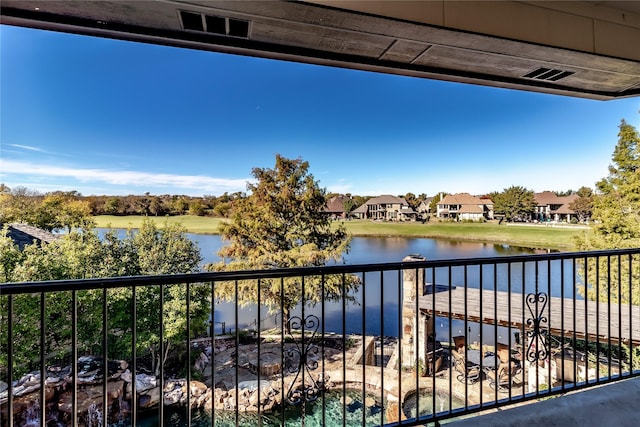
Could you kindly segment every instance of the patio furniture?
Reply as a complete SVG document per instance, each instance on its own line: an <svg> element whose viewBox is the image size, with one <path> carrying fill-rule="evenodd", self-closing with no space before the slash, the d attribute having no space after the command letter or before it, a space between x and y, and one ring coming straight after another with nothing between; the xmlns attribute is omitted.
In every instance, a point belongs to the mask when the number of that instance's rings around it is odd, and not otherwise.
<svg viewBox="0 0 640 427"><path fill-rule="evenodd" d="M489 384L491 388L500 392L508 392L515 379L522 371L522 366L519 360L513 357L510 349L507 348L503 349L499 349L498 352L499 365L497 369L485 370L485 374L489 380Z"/></svg>
<svg viewBox="0 0 640 427"><path fill-rule="evenodd" d="M480 378L481 372L479 364L466 360L464 348L461 352L452 348L451 353L453 359L453 364L454 368L457 373L456 377L459 382L472 384L476 383ZM472 353L472 350L468 351Z"/></svg>

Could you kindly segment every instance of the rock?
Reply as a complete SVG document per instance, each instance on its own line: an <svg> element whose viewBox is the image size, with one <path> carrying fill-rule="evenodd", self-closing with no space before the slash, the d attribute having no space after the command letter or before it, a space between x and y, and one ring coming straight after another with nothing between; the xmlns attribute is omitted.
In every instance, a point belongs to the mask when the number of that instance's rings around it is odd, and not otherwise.
<svg viewBox="0 0 640 427"><path fill-rule="evenodd" d="M141 393L144 391L149 390L157 386L157 380L155 376L144 374L137 374L135 377L136 385L136 389L137 393Z"/></svg>
<svg viewBox="0 0 640 427"><path fill-rule="evenodd" d="M120 379L128 383L131 383L132 381L132 376L131 372L127 369L125 371L120 374Z"/></svg>
<svg viewBox="0 0 640 427"><path fill-rule="evenodd" d="M191 381L190 384L190 392L192 397L198 397L202 395L208 391L209 390L207 386L203 383L198 381Z"/></svg>
<svg viewBox="0 0 640 427"><path fill-rule="evenodd" d="M145 409L152 408L158 405L160 401L160 392L159 387L155 387L155 388L148 390L145 394L141 394L138 399L138 403L139 407Z"/></svg>
<svg viewBox="0 0 640 427"><path fill-rule="evenodd" d="M180 388L184 388L186 383L185 380L167 380L164 385L164 391L165 393L173 391L176 389Z"/></svg>
<svg viewBox="0 0 640 427"><path fill-rule="evenodd" d="M167 393L164 393L163 400L165 406L169 406L174 405L180 403L183 395L181 388L177 388Z"/></svg>
<svg viewBox="0 0 640 427"><path fill-rule="evenodd" d="M257 407L259 403L259 399L258 392L256 391L250 395L248 401L249 401L249 405L257 408Z"/></svg>

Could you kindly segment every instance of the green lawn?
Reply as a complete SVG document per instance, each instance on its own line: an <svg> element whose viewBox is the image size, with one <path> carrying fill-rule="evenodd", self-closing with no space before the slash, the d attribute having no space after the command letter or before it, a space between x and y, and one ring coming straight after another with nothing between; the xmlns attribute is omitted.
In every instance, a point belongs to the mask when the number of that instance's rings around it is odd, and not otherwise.
<svg viewBox="0 0 640 427"><path fill-rule="evenodd" d="M573 237L584 232L585 228L570 228L548 227L540 225L499 225L495 223L448 223L431 222L423 224L418 222L400 223L377 222L366 220L354 220L344 222L348 232L354 236L367 236L422 237L509 244L526 247L562 249L573 249ZM218 218L188 216L172 217L147 217L161 224L165 221L181 223L189 232L201 234L218 234L218 226L222 220ZM139 216L96 216L97 227L130 228L138 228L145 217Z"/></svg>
<svg viewBox="0 0 640 427"><path fill-rule="evenodd" d="M105 215L94 217L97 227L124 228L139 228L145 218L151 219L161 226L166 220L170 223L181 223L189 232L199 234L218 234L218 226L223 219L217 218L203 217L187 215L179 216L161 216L157 217L153 216L146 217L142 216L114 216Z"/></svg>

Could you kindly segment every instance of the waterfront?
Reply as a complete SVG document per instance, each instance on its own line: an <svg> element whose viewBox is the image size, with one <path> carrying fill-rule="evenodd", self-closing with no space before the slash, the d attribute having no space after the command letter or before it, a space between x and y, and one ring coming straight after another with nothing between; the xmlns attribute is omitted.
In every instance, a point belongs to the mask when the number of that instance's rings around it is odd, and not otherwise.
<svg viewBox="0 0 640 427"><path fill-rule="evenodd" d="M307 314L313 313L324 320L325 332L341 334L361 334L363 330L368 335L398 336L399 281L396 272L361 275L362 285L355 296L359 304L348 304L344 309L341 303L326 302L323 307L306 307ZM492 244L440 239L388 237L353 237L349 253L345 254L343 262L351 265L399 262L409 254L418 254L429 260L461 259L535 254L550 252L546 249L525 248L501 244ZM572 286L573 265L565 262L563 273L565 280L559 280L561 270L556 262L539 266L537 275L533 264L526 264L483 269L481 276L478 266L466 270L457 268L449 270L443 269L425 272L426 281L446 286L461 286L466 282L468 287L492 290L495 282L499 291L531 292L537 284L540 289L548 290L551 296L572 295L575 290L577 299L582 297ZM187 234L200 246L204 264L219 261L216 253L223 244L219 235ZM222 333L223 322L226 332L234 329L235 306L231 303L216 304L215 323L216 333ZM454 336L463 332L465 322L452 320L450 330L448 319L438 319L436 326L438 340L450 341L449 330ZM239 329L257 329L258 308L253 306L239 309ZM279 313L269 313L267 306L260 309L261 328L266 329L280 325ZM467 333L479 339L480 333L478 324L467 324ZM366 324L363 325L362 311L366 310ZM560 287L560 283L566 283L563 291ZM379 301L381 296L384 303L380 306Z"/></svg>

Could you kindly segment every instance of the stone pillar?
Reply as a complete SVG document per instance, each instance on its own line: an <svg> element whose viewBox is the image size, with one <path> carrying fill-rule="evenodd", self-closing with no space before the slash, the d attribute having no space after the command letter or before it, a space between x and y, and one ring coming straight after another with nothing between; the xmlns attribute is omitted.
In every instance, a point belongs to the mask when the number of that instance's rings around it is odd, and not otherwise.
<svg viewBox="0 0 640 427"><path fill-rule="evenodd" d="M422 336L424 332L420 324L420 317L417 312L416 305L417 292L422 293L422 287L424 283L424 269L419 269L409 268L403 270L402 291L402 315L401 346L402 368L407 369L413 369L417 367L416 362L420 352L420 347L415 344L425 339ZM419 255L409 255L401 261L408 262L425 261L425 258Z"/></svg>

